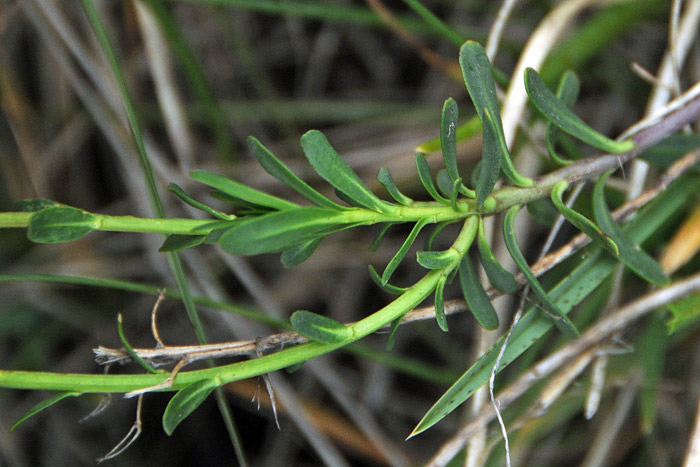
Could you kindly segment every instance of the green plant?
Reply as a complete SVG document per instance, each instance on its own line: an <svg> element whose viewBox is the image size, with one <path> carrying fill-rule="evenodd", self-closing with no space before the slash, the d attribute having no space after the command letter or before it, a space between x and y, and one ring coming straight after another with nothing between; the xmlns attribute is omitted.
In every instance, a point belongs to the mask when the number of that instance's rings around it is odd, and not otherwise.
<svg viewBox="0 0 700 467"><path fill-rule="evenodd" d="M163 430L169 434L215 390L229 383L295 366L338 349L352 351L355 342L379 330L389 330L386 347L392 347L401 326L421 303L432 296L434 317L442 331L448 331L445 291L457 276L464 299L476 322L486 330L498 329L499 317L491 302L496 295L522 293L526 306L510 330L462 374L414 427L412 437L435 425L488 382L491 373L501 371L534 346L554 325L565 339L572 339L584 350L603 339L590 337L586 320L569 318L569 312L595 294L621 263L649 285L665 286L669 279L657 262L638 247L685 204L694 200L698 186L696 138L668 138L697 119L700 108L700 86L693 87L658 114L633 126L621 140L611 140L588 126L570 110L578 94L575 74L564 73L557 94L551 92L538 73L531 68L512 80L523 80L533 107L547 120L546 147L557 168L537 178L524 177L516 171L506 139L491 64L481 44L467 40L460 48L460 68L482 132L483 152L479 165L471 175L459 170L456 145L460 137L457 102L451 98L444 102L439 140L444 168L435 179L423 153L415 155L417 177L431 201L415 201L399 190L388 168L379 169L378 180L393 200L381 199L338 154L323 133L312 129L301 137L302 152L315 173L333 188L340 201L333 201L299 177L255 137L248 138L249 150L263 169L310 203L298 203L205 170L193 170L190 178L213 189L212 196L233 207L225 212L198 199L173 183L168 189L182 201L212 217L207 219L165 219L149 165L139 123L123 79L119 79L134 142L139 149L157 218L103 215L39 198L21 201L17 212L0 213L1 228L25 228L31 242L50 244L75 241L95 231L157 233L166 236L160 250L168 254L180 293L201 345L186 352L173 345L149 350L130 346L119 319L118 328L123 349L98 348L95 352L102 363L137 361L147 372L143 374L81 374L0 370L0 387L62 392L36 406L14 425L66 398L89 393L126 393L131 396L157 391L175 391L162 417ZM410 232L380 273L370 265L370 274L380 288L397 297L387 305L357 321L347 324L307 310L297 310L287 321L267 320L293 332L228 349L207 342L176 252L203 244L216 245L230 255L280 254L284 267L295 267L310 258L326 237L342 231L374 225L382 226L372 247L377 247L392 226L410 225ZM527 205L549 198L562 216L594 242L578 236L567 252L556 255L548 266L532 267L520 248L514 224L516 216ZM615 215L609 211L604 184L615 169L638 156L654 161L658 151L667 151L676 163L651 195ZM483 226L488 218L504 213L504 244L520 272L514 276L497 260ZM421 278L408 286L398 286L391 281L422 231L433 228L423 249L415 253L415 260L424 270ZM571 186L588 181L596 182L591 198L593 221L562 199ZM561 132L606 153L573 161L557 154L557 144L567 143ZM198 359L265 351L276 350L258 358L189 371L182 367ZM700 290L696 279L669 287L672 301ZM460 225L448 248L435 249L436 239L451 223ZM570 256L566 271L543 284L538 277ZM469 253L475 251L493 289L485 290ZM116 73L119 68L105 34L98 34ZM90 1L84 5L96 31L103 31ZM177 363L171 372L156 368L161 362ZM622 227L616 223L633 212L637 215ZM503 176L513 185L496 187ZM584 254L570 257L581 248Z"/></svg>

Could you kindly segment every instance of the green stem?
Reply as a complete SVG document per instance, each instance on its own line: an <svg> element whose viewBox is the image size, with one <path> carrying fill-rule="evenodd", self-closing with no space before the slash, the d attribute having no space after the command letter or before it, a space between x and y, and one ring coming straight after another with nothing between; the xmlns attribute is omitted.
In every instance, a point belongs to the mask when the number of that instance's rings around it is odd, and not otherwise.
<svg viewBox="0 0 700 467"><path fill-rule="evenodd" d="M365 337L398 318L417 306L431 294L441 276L446 274L446 270L435 270L430 272L394 301L375 313L349 326L352 330L350 339L334 344L307 343L254 359L218 367L178 373L172 387L166 390L178 390L200 380L208 378L216 378L223 384L256 376L288 367L332 351ZM0 387L20 389L65 391L78 391L84 393L127 392L161 383L168 376L151 374L135 375L97 375L42 372L12 371L0 370ZM475 236L479 218L473 215L466 222L452 247L463 257Z"/></svg>

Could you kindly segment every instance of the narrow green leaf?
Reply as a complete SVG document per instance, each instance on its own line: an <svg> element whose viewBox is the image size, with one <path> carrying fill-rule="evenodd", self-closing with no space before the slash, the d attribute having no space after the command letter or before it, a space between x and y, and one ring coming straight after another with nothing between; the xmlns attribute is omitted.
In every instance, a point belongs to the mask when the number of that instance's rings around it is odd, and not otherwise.
<svg viewBox="0 0 700 467"><path fill-rule="evenodd" d="M537 72L531 68L527 68L525 72L525 86L530 99L538 110L551 122L565 132L590 145L605 151L613 153L622 153L634 149L634 144L631 140L620 142L610 139L591 128L577 116L549 90Z"/></svg>
<svg viewBox="0 0 700 467"><path fill-rule="evenodd" d="M326 344L337 344L351 337L353 332L351 328L331 318L308 311L304 310L298 310L292 314L290 318L291 324L298 333L310 340Z"/></svg>
<svg viewBox="0 0 700 467"><path fill-rule="evenodd" d="M22 423L31 417L55 404L68 397L74 397L79 396L83 393L77 392L62 392L40 402L35 405L30 409L15 422L12 426L9 431L12 432Z"/></svg>
<svg viewBox="0 0 700 467"><path fill-rule="evenodd" d="M299 264L307 260L317 248L323 238L317 238L293 247L282 252L281 261L285 268L290 268Z"/></svg>
<svg viewBox="0 0 700 467"><path fill-rule="evenodd" d="M491 65L484 49L479 43L472 41L466 41L460 50L460 65L466 86L482 124L483 140L483 146L482 165L476 189L477 205L480 207L491 192L502 167L506 176L518 186L531 186L535 183L530 179L519 175L512 164L505 140L501 119L500 110L497 98Z"/></svg>
<svg viewBox="0 0 700 467"><path fill-rule="evenodd" d="M661 267L656 261L642 250L627 236L613 219L606 203L604 191L606 181L609 176L614 170L611 170L602 175L595 184L594 188L593 201L594 215L596 220L602 231L610 237L617 245L619 249L619 259L636 274L645 280L655 285L660 286L666 284L668 280Z"/></svg>
<svg viewBox="0 0 700 467"><path fill-rule="evenodd" d="M387 338L386 345L386 350L389 351L393 350L395 343L395 336L399 328L403 315L393 321Z"/></svg>
<svg viewBox="0 0 700 467"><path fill-rule="evenodd" d="M416 254L418 263L425 268L431 270L443 269L453 264L459 255L456 250L450 249L449 250L439 251L418 251Z"/></svg>
<svg viewBox="0 0 700 467"><path fill-rule="evenodd" d="M496 149L501 155L500 157L501 169L503 173L511 182L520 187L525 187L534 186L534 180L528 177L523 176L517 172L512 162L508 148L506 144L501 120L496 121L494 115L485 108L484 114L485 120L484 125L493 129L488 134L490 139L494 133L497 137L492 141L487 142L490 145L495 145Z"/></svg>
<svg viewBox="0 0 700 467"><path fill-rule="evenodd" d="M457 136L456 128L457 128L459 112L456 101L450 97L444 103L442 111L441 124L441 143L443 158L447 172L452 182L460 178L457 163L457 150L456 146Z"/></svg>
<svg viewBox="0 0 700 467"><path fill-rule="evenodd" d="M671 337L664 326L665 310L657 310L645 324L646 328L633 348L645 350L636 353L640 361L640 365L643 369L643 379L644 383L640 389L639 400L639 407L642 433L650 434L654 428L658 412L659 393L662 387L662 381L664 364L667 360L669 346L671 342Z"/></svg>
<svg viewBox="0 0 700 467"><path fill-rule="evenodd" d="M177 426L188 416L201 405L201 404L217 386L216 380L212 378L198 381L178 391L170 400L164 412L162 420L163 429L168 436L172 434Z"/></svg>
<svg viewBox="0 0 700 467"><path fill-rule="evenodd" d="M580 87L580 83L576 74L572 70L567 70L560 79L557 91L556 96L567 108L571 109L575 103L579 93ZM557 127L549 120L546 125L545 138L546 146L551 159L556 163L560 165L567 165L572 163L572 161L564 159L557 154L556 149L556 143L558 134Z"/></svg>
<svg viewBox="0 0 700 467"><path fill-rule="evenodd" d="M456 221L445 221L447 222L442 222L436 225L431 232L424 242L423 249L427 251L433 250L433 245L435 240L442 230L449 225L454 223Z"/></svg>
<svg viewBox="0 0 700 467"><path fill-rule="evenodd" d="M619 256L619 249L616 243L608 236L596 225L586 217L570 208L563 202L562 195L569 187L567 180L562 180L554 186L551 192L551 198L555 206L567 220L593 240L597 242L614 256Z"/></svg>
<svg viewBox="0 0 700 467"><path fill-rule="evenodd" d="M573 337L579 336L579 332L573 324L566 316L560 308L554 303L538 281L521 252L517 242L514 226L515 217L521 208L516 205L510 208L506 214L503 227L505 243L510 254L530 285L538 302L553 320L555 325L566 335Z"/></svg>
<svg viewBox="0 0 700 467"><path fill-rule="evenodd" d="M384 237L392 226L395 224L391 223L387 223L382 226L374 239L370 245L369 250L372 251L376 251L379 247Z"/></svg>
<svg viewBox="0 0 700 467"><path fill-rule="evenodd" d="M450 204L450 200L440 195L436 189L433 181L430 167L424 156L420 154L416 154L415 159L418 175L423 186L431 197L438 202L446 205Z"/></svg>
<svg viewBox="0 0 700 467"><path fill-rule="evenodd" d="M378 174L377 179L385 188L392 198L401 204L407 206L412 204L413 200L402 193L400 191L396 186L390 171L386 167L381 167Z"/></svg>
<svg viewBox="0 0 700 467"><path fill-rule="evenodd" d="M477 181L475 186L477 205L480 209L484 202L491 193L500 175L501 167L501 160L503 156L499 146L496 131L493 124L493 120L484 116L483 127L483 141L482 158L480 163ZM486 111L480 115L489 115Z"/></svg>
<svg viewBox="0 0 700 467"><path fill-rule="evenodd" d="M179 235L175 234L173 235L169 235L159 249L158 252L170 252L177 251L193 247L204 243L207 237L206 235Z"/></svg>
<svg viewBox="0 0 700 467"><path fill-rule="evenodd" d="M513 275L508 271L502 267L495 257L489 245L484 232L483 220L480 220L478 229L477 242L478 250L481 263L491 284L500 290L505 293L515 293L519 287Z"/></svg>
<svg viewBox="0 0 700 467"><path fill-rule="evenodd" d="M78 239L86 235L99 227L99 223L97 219L94 215L82 210L73 207L65 206L58 206L43 209L32 214L29 220L27 236L29 240L38 243L45 243L49 244L73 241Z"/></svg>
<svg viewBox="0 0 700 467"><path fill-rule="evenodd" d="M15 203L15 210L22 212L35 212L50 207L57 207L62 205L55 201L43 198L31 198L29 199L22 200Z"/></svg>
<svg viewBox="0 0 700 467"><path fill-rule="evenodd" d="M392 206L378 198L364 183L359 177L332 147L324 135L316 130L311 130L302 136L301 143L304 153L311 164L318 174L335 188L363 207L379 212L386 212L391 210Z"/></svg>
<svg viewBox="0 0 700 467"><path fill-rule="evenodd" d="M323 207L342 210L347 208L332 201L321 194L302 180L287 167L256 138L248 136L248 145L252 153L261 165L268 173L293 189L309 201L318 206Z"/></svg>
<svg viewBox="0 0 700 467"><path fill-rule="evenodd" d="M250 255L280 252L334 232L353 227L356 224L347 224L344 217L344 213L340 211L311 207L299 207L279 212L274 212L257 217L241 220L221 234L218 242L224 251L236 255Z"/></svg>
<svg viewBox="0 0 700 467"><path fill-rule="evenodd" d="M448 173L448 170L442 169L438 171L436 178L436 185L440 193L447 199L451 199L452 194L453 190L453 181Z"/></svg>
<svg viewBox="0 0 700 467"><path fill-rule="evenodd" d="M459 270L460 282L463 295L469 307L471 312L479 324L486 329L491 330L496 329L499 324L499 320L494 308L485 291L472 265L468 254L466 254L460 263Z"/></svg>
<svg viewBox="0 0 700 467"><path fill-rule="evenodd" d="M442 331L447 332L449 331L445 310L444 305L444 288L446 284L448 278L445 276L441 276L436 285L435 293L434 297L435 297L434 303L436 319L438 325Z"/></svg>
<svg viewBox="0 0 700 467"><path fill-rule="evenodd" d="M157 370L147 362L136 352L127 339L123 329L122 319L122 315L120 312L117 316L117 327L119 338L127 353L134 362L138 364L147 371L152 374L164 373L164 370Z"/></svg>
<svg viewBox="0 0 700 467"><path fill-rule="evenodd" d="M567 312L580 303L609 278L618 263L616 259L608 255L602 255L598 246L592 246L593 250L579 255L579 263L549 293L563 312ZM443 395L430 409L414 429L410 436L414 436L428 429L457 408L489 380L503 343L503 336L465 372ZM639 213L624 229L639 242L644 241L682 207L700 188L700 183L696 178L690 179L686 178L677 181ZM506 367L542 337L552 326L552 320L533 307L526 312L514 328L500 364L499 371Z"/></svg>
<svg viewBox="0 0 700 467"><path fill-rule="evenodd" d="M168 190L174 194L187 204L195 208L205 212L216 218L224 220L231 220L236 218L236 216L223 213L205 204L194 199L179 186L173 182L168 185Z"/></svg>
<svg viewBox="0 0 700 467"><path fill-rule="evenodd" d="M373 266L369 265L368 267L370 276L371 278L381 289L390 294L398 296L402 295L407 289L395 286L388 283L384 284L381 277Z"/></svg>
<svg viewBox="0 0 700 467"><path fill-rule="evenodd" d="M382 283L385 284L389 281L392 275L410 248L423 227L428 224L429 220L428 218L424 218L417 221L412 230L398 251L387 265L382 275Z"/></svg>
<svg viewBox="0 0 700 467"><path fill-rule="evenodd" d="M218 190L233 198L237 198L254 205L281 211L298 207L298 205L277 197L260 191L220 175L203 170L195 170L189 175L195 180L205 184Z"/></svg>

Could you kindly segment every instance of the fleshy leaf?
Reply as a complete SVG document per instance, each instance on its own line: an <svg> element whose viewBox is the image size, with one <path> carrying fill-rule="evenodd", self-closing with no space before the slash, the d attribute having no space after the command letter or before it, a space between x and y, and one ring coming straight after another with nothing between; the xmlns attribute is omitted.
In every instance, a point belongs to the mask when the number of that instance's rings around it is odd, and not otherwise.
<svg viewBox="0 0 700 467"><path fill-rule="evenodd" d="M290 268L299 264L307 260L317 248L323 238L317 238L293 247L282 252L281 261L285 268Z"/></svg>
<svg viewBox="0 0 700 467"><path fill-rule="evenodd" d="M551 199L556 207L568 221L607 250L614 256L619 256L619 250L617 244L596 225L583 215L566 206L562 198L562 194L568 189L569 185L565 179L554 186L551 192Z"/></svg>
<svg viewBox="0 0 700 467"><path fill-rule="evenodd" d="M394 182L393 178L388 168L382 167L378 174L377 179L385 188L392 198L402 205L409 205L413 203L413 200L402 193L400 191L396 186Z"/></svg>
<svg viewBox="0 0 700 467"><path fill-rule="evenodd" d="M439 191L445 198L450 199L452 195L453 187L453 181L450 176L447 170L443 169L438 171L436 178L436 184Z"/></svg>
<svg viewBox="0 0 700 467"><path fill-rule="evenodd" d="M525 72L525 86L530 99L536 107L544 116L548 120L565 132L590 145L602 150L613 153L622 153L632 150L635 146L631 140L620 142L611 139L601 134L590 127L577 116L549 90L537 72L531 68L527 68Z"/></svg>
<svg viewBox="0 0 700 467"><path fill-rule="evenodd" d="M478 42L468 41L460 49L460 65L466 86L482 124L483 140L483 149L482 164L476 190L477 205L480 207L491 192L502 167L506 176L518 186L531 186L535 183L529 178L520 176L514 168L512 164L505 140L498 101L490 62L483 47Z"/></svg>
<svg viewBox="0 0 700 467"><path fill-rule="evenodd" d="M503 336L467 370L443 395L428 411L410 434L410 438L428 429L456 409L482 386L488 382L503 344ZM567 312L580 303L602 284L614 271L619 261L608 255L603 255L599 248L596 252L580 257L578 265L549 292L551 296L562 310ZM700 188L700 182L695 177L678 180L639 213L624 229L639 242L644 241L679 210ZM541 338L552 326L552 320L537 310L532 308L525 313L512 332L510 340L501 360L499 371L506 367ZM659 209L662 205L666 209Z"/></svg>
<svg viewBox="0 0 700 467"><path fill-rule="evenodd" d="M347 339L352 336L352 328L349 327L331 318L308 311L304 310L298 310L292 314L290 318L291 324L298 333L310 340L326 344L337 344Z"/></svg>
<svg viewBox="0 0 700 467"><path fill-rule="evenodd" d="M169 235L159 249L158 252L168 252L177 251L193 247L201 244L206 240L207 236L205 235L186 235L172 234L174 235Z"/></svg>
<svg viewBox="0 0 700 467"><path fill-rule="evenodd" d="M391 210L392 206L378 198L364 183L350 167L336 152L322 133L316 130L311 130L302 136L301 141L302 148L307 158L318 174L335 188L361 206L379 212L386 212Z"/></svg>
<svg viewBox="0 0 700 467"><path fill-rule="evenodd" d="M508 271L502 267L495 257L487 241L484 231L483 220L480 220L479 225L477 239L477 244L481 263L491 284L504 293L515 293L519 288L513 275Z"/></svg>
<svg viewBox="0 0 700 467"><path fill-rule="evenodd" d="M423 186L431 197L435 200L443 204L450 204L450 200L440 195L436 189L433 181L430 167L424 156L420 154L416 154L415 161L419 178Z"/></svg>
<svg viewBox="0 0 700 467"><path fill-rule="evenodd" d="M458 256L457 251L450 249L451 250L439 251L418 251L416 255L418 263L425 268L431 270L444 269L452 264Z"/></svg>
<svg viewBox="0 0 700 467"><path fill-rule="evenodd" d="M441 330L445 332L449 331L444 305L444 288L447 281L447 276L441 276L438 281L436 286L435 293L435 299L434 303L436 319L437 323Z"/></svg>
<svg viewBox="0 0 700 467"><path fill-rule="evenodd" d="M379 247L384 237L390 229L394 224L390 223L387 223L382 226L374 239L370 245L369 250L372 251L376 251Z"/></svg>
<svg viewBox="0 0 700 467"><path fill-rule="evenodd" d="M433 250L433 244L435 240L442 230L449 225L456 221L447 221L437 224L432 231L424 241L423 249L427 251Z"/></svg>
<svg viewBox="0 0 700 467"><path fill-rule="evenodd" d="M223 176L203 170L195 170L189 175L195 180L205 184L229 196L233 199L239 199L255 206L259 206L275 210L284 210L297 208L297 205L283 199L252 188Z"/></svg>
<svg viewBox="0 0 700 467"><path fill-rule="evenodd" d="M35 212L50 207L57 207L62 205L55 201L44 198L31 198L18 201L15 205L15 210L23 212Z"/></svg>
<svg viewBox="0 0 700 467"><path fill-rule="evenodd" d="M17 420L12 426L9 431L11 432L15 430L19 425L31 417L46 409L55 404L68 397L74 397L79 396L83 393L77 392L62 392L44 400L36 404Z"/></svg>
<svg viewBox="0 0 700 467"><path fill-rule="evenodd" d="M165 432L169 437L178 425L195 410L201 405L201 404L217 386L216 380L214 378L201 380L186 387L178 391L170 400L163 414L162 423Z"/></svg>
<svg viewBox="0 0 700 467"><path fill-rule="evenodd" d="M203 203L198 201L192 197L183 189L175 183L170 183L168 186L168 190L174 194L184 202L193 207L209 214L214 217L224 220L231 220L236 218L236 216L223 213Z"/></svg>
<svg viewBox="0 0 700 467"><path fill-rule="evenodd" d="M76 240L86 235L99 227L97 217L92 214L76 208L67 206L58 206L56 207L49 207L36 212L30 216L27 234L28 239L34 242L51 244L56 243L67 242Z"/></svg>
<svg viewBox="0 0 700 467"><path fill-rule="evenodd" d="M510 208L505 217L503 226L505 243L512 258L527 280L538 302L553 320L555 325L565 334L572 337L576 337L580 334L574 325L558 306L554 303L538 281L521 252L517 242L514 226L515 217L521 208L516 205Z"/></svg>
<svg viewBox="0 0 700 467"><path fill-rule="evenodd" d="M390 294L398 296L402 295L407 289L395 286L388 283L384 284L382 281L381 277L373 266L369 265L368 267L370 276L371 278L381 289Z"/></svg>
<svg viewBox="0 0 700 467"><path fill-rule="evenodd" d="M428 224L429 220L428 218L424 218L417 221L412 230L398 251L387 265L382 275L382 283L385 284L389 281L392 275L405 256L409 249L424 226Z"/></svg>
<svg viewBox="0 0 700 467"><path fill-rule="evenodd" d="M559 83L556 96L567 108L572 108L578 96L580 88L580 83L576 74L572 71L568 70L562 76ZM549 120L546 125L545 138L545 142L550 158L556 163L560 165L567 165L572 163L572 161L564 159L557 154L556 149L556 143L558 134L557 127Z"/></svg>
<svg viewBox="0 0 700 467"><path fill-rule="evenodd" d="M452 182L461 177L458 172L456 143L457 139L457 126L459 113L456 101L450 97L445 102L442 109L441 128L441 143L443 158L447 172Z"/></svg>
<svg viewBox="0 0 700 467"><path fill-rule="evenodd" d="M472 314L480 325L488 330L492 330L497 328L499 324L499 320L494 308L485 291L482 284L473 268L468 253L462 260L459 267L460 282L463 294Z"/></svg>
<svg viewBox="0 0 700 467"><path fill-rule="evenodd" d="M322 207L333 209L348 209L332 201L321 194L302 180L287 167L256 138L250 136L248 139L248 145L253 155L264 169L271 175L292 188L306 199L316 205Z"/></svg>
<svg viewBox="0 0 700 467"><path fill-rule="evenodd" d="M226 230L220 235L218 242L222 248L230 254L239 255L250 255L280 252L334 232L353 227L355 225L344 223L344 213L340 211L311 207L299 207L279 212L274 212L257 217L246 219L242 219Z"/></svg>
<svg viewBox="0 0 700 467"><path fill-rule="evenodd" d="M614 220L611 215L606 202L604 193L605 183L609 175L615 170L611 170L602 175L595 184L594 188L593 201L594 215L597 223L603 232L609 236L617 245L619 249L619 259L636 274L645 280L655 285L660 286L665 284L669 281L658 262L651 257L642 250L626 235Z"/></svg>

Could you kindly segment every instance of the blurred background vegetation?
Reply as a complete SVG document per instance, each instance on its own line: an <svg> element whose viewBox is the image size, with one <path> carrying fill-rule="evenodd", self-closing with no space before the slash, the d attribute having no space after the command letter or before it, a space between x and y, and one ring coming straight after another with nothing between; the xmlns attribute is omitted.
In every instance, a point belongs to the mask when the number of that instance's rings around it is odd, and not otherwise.
<svg viewBox="0 0 700 467"><path fill-rule="evenodd" d="M380 166L390 167L399 188L413 198L424 196L414 173L414 146L438 135L441 103L454 96L466 116L474 115L456 64L460 39L485 40L502 2L431 0L422 3L452 28L449 35L435 29L404 1L285 1L259 0L169 1L95 1L117 53L142 122L147 148L169 217L201 217L166 191L167 183L175 182L200 199L209 199L202 187L187 180L190 169L202 168L221 173L266 191L297 198L261 169L247 151L246 136L254 135L304 179L318 182L300 154L299 137L310 128L322 129L345 160L380 194L375 177ZM152 216L139 162L127 129L117 86L78 1L4 0L0 5L0 211L12 211L17 200L41 197L104 214ZM421 436L403 441L428 408L474 359L477 327L472 318L462 313L450 318L450 333L442 333L432 320L401 327L393 352L384 351L386 336L372 336L358 352L338 352L307 363L297 373L275 375L282 430L276 428L266 395L251 403L258 381L243 381L226 387L245 452L252 465L318 465L327 456L347 465L406 465L424 462L467 416L467 410L454 414ZM0 368L89 373L103 371L93 362L92 349L100 345L119 347L115 315L123 313L126 332L134 346L153 347L149 319L158 288L175 286L158 236L96 232L76 242L56 245L32 245L21 230L0 229ZM376 253L367 250L376 231L366 229L330 236L308 262L286 271L276 256L234 258L209 245L182 252L189 283L196 294L233 304L229 310L201 309L210 342L252 339L278 330L238 313L252 310L285 321L294 310L305 308L346 322L362 318L391 300L370 282L366 264L384 265L408 233L397 228ZM667 44L670 2L651 0L604 2L576 18L541 70L550 86L566 68L573 68L582 79L582 95L575 111L598 130L613 136L642 117L650 86L629 69L632 62L655 71ZM118 443L134 421L135 401L116 396L103 414L80 422L101 399L97 395L66 400L7 434L13 422L47 394L4 390L0 394L0 465L88 466ZM658 418L645 434L633 401L619 432L602 465L678 465L685 449L699 391L700 339L690 331L669 342L668 357L658 386ZM628 356L612 361L599 415L587 422L580 413L586 385L575 385L546 415L512 434L518 465L571 465L580 463L619 403L619 387L628 381ZM145 397L142 438L109 465L231 465L236 457L212 397L168 437L162 431L160 417L171 394L150 394ZM495 65L508 77L534 28L558 1L519 1L506 28ZM182 304L170 299L163 304L159 318L162 338L169 344L196 343ZM73 275L149 286L148 293L99 281L93 286L16 279L15 274ZM467 173L482 156L478 137L459 145L460 164ZM398 282L409 285L422 273L408 260L397 273ZM503 463L501 438L494 427L492 464ZM534 225L521 243L541 244L545 229ZM698 43L687 65L698 73ZM661 246L673 232L672 224L656 238ZM601 291L588 306L602 306L606 291ZM552 344L544 344L535 351L546 354ZM440 156L428 157L437 166Z"/></svg>

